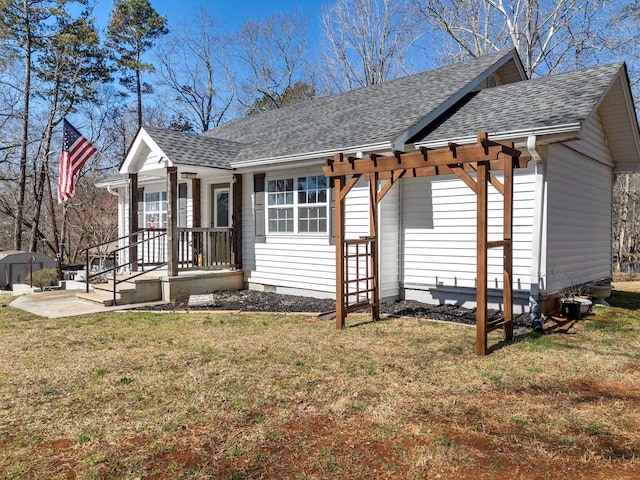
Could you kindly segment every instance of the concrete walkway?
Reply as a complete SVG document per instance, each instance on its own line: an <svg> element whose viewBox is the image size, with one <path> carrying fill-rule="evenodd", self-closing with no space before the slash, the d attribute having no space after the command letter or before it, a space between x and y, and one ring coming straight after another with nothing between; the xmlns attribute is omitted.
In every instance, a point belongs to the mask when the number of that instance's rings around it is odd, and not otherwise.
<svg viewBox="0 0 640 480"><path fill-rule="evenodd" d="M125 310L155 303L164 303L162 302L149 302L142 304L127 305L106 307L97 303L81 299L76 296L77 291L71 290L54 290L44 292L28 294L19 296L8 305L39 316L52 319L121 310Z"/></svg>

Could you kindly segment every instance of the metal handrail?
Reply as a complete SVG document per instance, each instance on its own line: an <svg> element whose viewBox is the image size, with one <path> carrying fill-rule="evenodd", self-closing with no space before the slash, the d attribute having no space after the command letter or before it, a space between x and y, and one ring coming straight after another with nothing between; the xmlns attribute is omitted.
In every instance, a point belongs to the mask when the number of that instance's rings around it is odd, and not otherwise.
<svg viewBox="0 0 640 480"><path fill-rule="evenodd" d="M103 274L113 273L113 301L115 305L117 291L117 285L131 279L153 270L166 266L166 261L154 263L154 267L145 269L145 245L149 246L152 242L167 236L166 229L147 229L145 228L113 240L94 245L82 250L86 252L86 261L85 266L86 270L85 281L85 291L89 293L89 283L90 279ZM94 248L127 239L131 239L132 237L137 239L135 241L126 243L127 245L117 248L110 252L107 258L113 258L113 267L101 271L94 274L89 274L89 251ZM115 277L119 269L132 264L141 264L142 271L119 280ZM130 258L128 262L122 263L118 263L118 253L124 250L127 250L141 245L140 257L136 255L136 258ZM138 240L139 236L146 232L157 232L158 234L154 235Z"/></svg>
<svg viewBox="0 0 640 480"><path fill-rule="evenodd" d="M113 303L115 306L117 293L117 285L164 266L167 265L167 262L158 262L154 267L148 268L145 272L144 265L145 253L144 246L149 244L154 240L162 238L167 236L166 229L143 229L137 233L153 232L157 232L160 234L137 240L127 245L114 250L110 253L113 257L114 266L113 281ZM141 256L132 260L131 257L127 263L118 264L117 255L120 251L129 249L139 245L142 247L141 252ZM143 271L129 275L119 280L115 277L119 267L129 266L127 265L140 264Z"/></svg>
<svg viewBox="0 0 640 480"><path fill-rule="evenodd" d="M79 253L85 252L85 280L86 286L85 290L88 294L89 290L89 281L90 279L102 274L107 273L113 270L113 268L104 270L100 272L90 275L89 272L89 264L90 250L106 245L113 243L118 243L122 240L127 239L134 235L137 235L143 232L145 230L138 230L138 231L113 239L97 244L91 245L79 251Z"/></svg>
<svg viewBox="0 0 640 480"><path fill-rule="evenodd" d="M113 300L115 305L117 290L117 285L137 277L143 274L164 267L169 263L166 258L167 246L157 240L167 237L167 228L144 228L135 232L85 248L80 252L85 252L86 284L85 291L89 292L89 283L91 279L100 275L113 273ZM182 250L179 254L180 269L185 270L200 268L211 268L217 266L224 265L236 268L234 249L234 230L229 228L179 227L177 240ZM119 244L126 239L126 245L114 249L107 255L107 259L113 259L113 266L93 274L89 273L90 250L109 244L115 243ZM117 272L131 264L133 272L120 280L116 278ZM129 250L129 261L122 263L118 263L119 253L124 250ZM204 257L204 263L200 263L194 254ZM199 241L197 244L193 235L199 235ZM141 271L137 272L137 265L141 266Z"/></svg>

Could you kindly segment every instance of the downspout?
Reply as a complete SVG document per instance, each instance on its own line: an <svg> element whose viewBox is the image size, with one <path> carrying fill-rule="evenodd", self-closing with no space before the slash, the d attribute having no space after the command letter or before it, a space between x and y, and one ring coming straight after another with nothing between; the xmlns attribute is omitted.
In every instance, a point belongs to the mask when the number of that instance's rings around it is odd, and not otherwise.
<svg viewBox="0 0 640 480"><path fill-rule="evenodd" d="M537 332L543 332L543 321L541 317L539 302L540 302L540 290L544 233L545 206L546 186L546 171L543 158L538 149L538 144L536 135L529 135L527 141L527 148L534 162L535 186L535 200L533 218L532 259L529 302L531 327Z"/></svg>
<svg viewBox="0 0 640 480"><path fill-rule="evenodd" d="M124 236L120 230L124 225L124 211L121 207L120 200L123 196L118 190L113 190L112 185L108 185L106 189L107 189L108 193L112 194L118 198L118 237Z"/></svg>

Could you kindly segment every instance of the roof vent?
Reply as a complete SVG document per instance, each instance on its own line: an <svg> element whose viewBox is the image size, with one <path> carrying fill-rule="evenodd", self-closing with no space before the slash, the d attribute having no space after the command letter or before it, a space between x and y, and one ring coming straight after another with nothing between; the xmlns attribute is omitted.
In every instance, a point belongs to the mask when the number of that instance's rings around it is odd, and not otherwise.
<svg viewBox="0 0 640 480"><path fill-rule="evenodd" d="M489 88L497 86L501 84L500 79L498 75L494 73L495 74L491 74L487 79L487 82L486 87Z"/></svg>

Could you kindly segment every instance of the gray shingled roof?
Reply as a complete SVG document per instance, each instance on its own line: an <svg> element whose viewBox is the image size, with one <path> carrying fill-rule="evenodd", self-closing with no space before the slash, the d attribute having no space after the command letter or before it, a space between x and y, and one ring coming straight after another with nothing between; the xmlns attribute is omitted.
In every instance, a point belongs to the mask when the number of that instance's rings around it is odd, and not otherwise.
<svg viewBox="0 0 640 480"><path fill-rule="evenodd" d="M158 145L163 152L174 164L196 166L231 169L230 160L234 159L242 146L238 143L227 140L191 134L164 129L148 127L143 128Z"/></svg>
<svg viewBox="0 0 640 480"><path fill-rule="evenodd" d="M144 128L174 164L230 169L231 161L254 160L317 152L342 151L353 147L392 141L441 108L472 82L511 52L500 52L486 56L365 88L301 103L290 107L233 120L199 136L157 128ZM469 95L428 130L411 141L435 142L474 136L479 131L497 133L582 123L593 110L624 64L616 63L558 75L485 89Z"/></svg>
<svg viewBox="0 0 640 480"><path fill-rule="evenodd" d="M509 52L499 52L463 62L361 89L309 101L289 107L233 120L206 133L205 137L239 142L244 145L235 160L251 160L301 154L313 152L338 151L358 146L392 141L445 103L503 58L513 54Z"/></svg>
<svg viewBox="0 0 640 480"><path fill-rule="evenodd" d="M473 136L479 131L486 131L490 133L531 130L547 127L582 123L593 111L623 66L621 62L572 72L485 89L473 94L436 127L415 141L420 142L438 142L450 140L464 136Z"/></svg>

